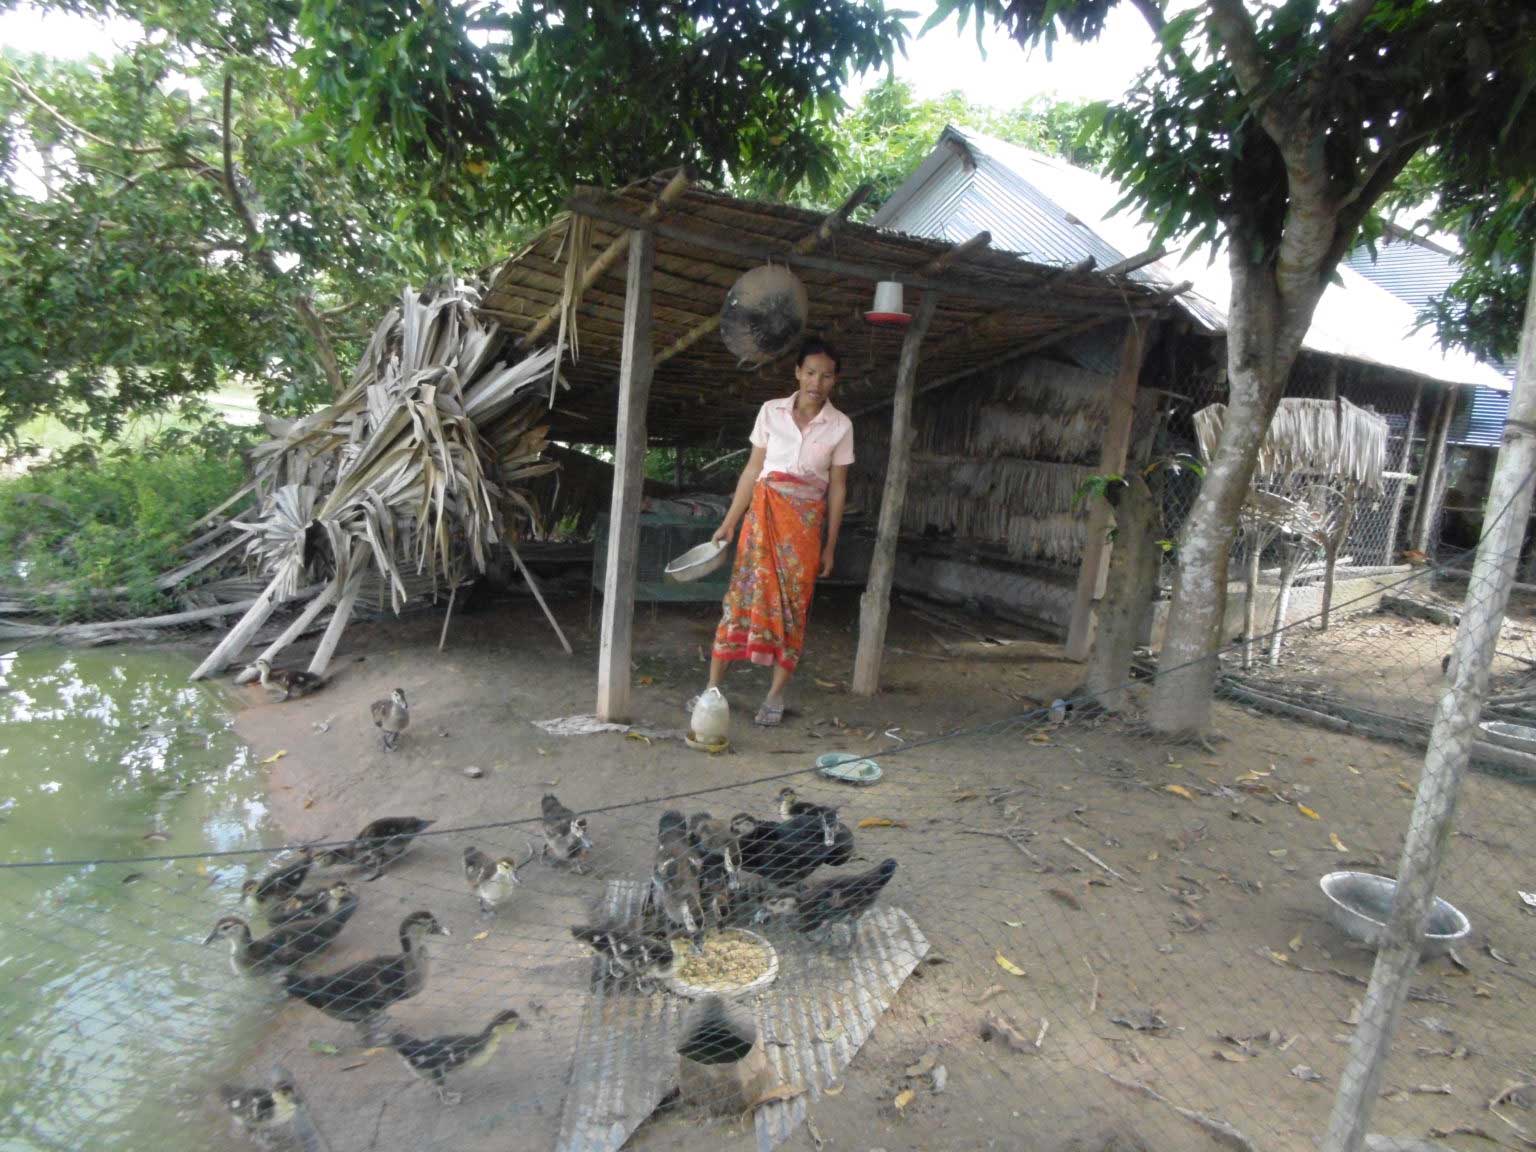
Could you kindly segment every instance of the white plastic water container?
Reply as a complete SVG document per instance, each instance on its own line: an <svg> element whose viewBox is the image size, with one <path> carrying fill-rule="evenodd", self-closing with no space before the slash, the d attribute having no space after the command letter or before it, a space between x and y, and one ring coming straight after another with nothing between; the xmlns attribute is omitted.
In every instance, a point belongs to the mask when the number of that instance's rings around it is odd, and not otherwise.
<svg viewBox="0 0 1536 1152"><path fill-rule="evenodd" d="M728 702L718 687L711 687L699 696L691 714L690 725L692 737L699 743L709 745L717 744L728 739L730 714Z"/></svg>

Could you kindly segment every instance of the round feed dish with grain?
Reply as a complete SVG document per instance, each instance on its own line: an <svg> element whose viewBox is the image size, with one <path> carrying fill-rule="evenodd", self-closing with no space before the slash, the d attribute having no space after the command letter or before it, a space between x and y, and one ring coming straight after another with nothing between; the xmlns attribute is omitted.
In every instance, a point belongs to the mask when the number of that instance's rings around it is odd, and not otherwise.
<svg viewBox="0 0 1536 1152"><path fill-rule="evenodd" d="M777 976L778 960L774 947L760 935L742 929L725 929L705 937L699 954L682 950L672 981L674 988L683 995L692 996L716 995L733 996L766 987Z"/></svg>

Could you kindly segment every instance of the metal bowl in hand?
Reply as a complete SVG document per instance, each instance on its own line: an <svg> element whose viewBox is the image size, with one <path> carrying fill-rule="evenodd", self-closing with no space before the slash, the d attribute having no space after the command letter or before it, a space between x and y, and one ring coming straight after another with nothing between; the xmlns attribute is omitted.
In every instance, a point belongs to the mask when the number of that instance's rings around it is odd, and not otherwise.
<svg viewBox="0 0 1536 1152"><path fill-rule="evenodd" d="M664 570L666 580L682 583L696 581L720 569L729 559L729 544L725 541L709 541L690 549L668 563Z"/></svg>

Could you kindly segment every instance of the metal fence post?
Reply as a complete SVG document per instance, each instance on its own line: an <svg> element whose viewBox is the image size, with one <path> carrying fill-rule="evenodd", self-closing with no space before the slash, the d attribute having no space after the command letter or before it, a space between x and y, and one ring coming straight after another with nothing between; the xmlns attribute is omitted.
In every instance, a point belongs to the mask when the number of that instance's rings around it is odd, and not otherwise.
<svg viewBox="0 0 1536 1152"><path fill-rule="evenodd" d="M1502 445L1487 505L1484 534L1480 541L1449 666L1449 687L1440 700L1399 868L1397 892L1387 938L1378 954L1323 1144L1323 1152L1360 1152L1387 1063L1391 1041L1418 961L1424 925L1429 914L1457 800L1489 680L1489 670L1504 617L1532 499L1531 487L1536 471L1536 281L1532 281L1520 343L1519 368Z"/></svg>

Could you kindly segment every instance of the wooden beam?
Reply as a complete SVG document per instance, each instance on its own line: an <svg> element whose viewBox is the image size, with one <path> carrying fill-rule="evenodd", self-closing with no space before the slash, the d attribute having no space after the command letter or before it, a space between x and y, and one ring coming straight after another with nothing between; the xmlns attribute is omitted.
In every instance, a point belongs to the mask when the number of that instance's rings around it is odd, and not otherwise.
<svg viewBox="0 0 1536 1152"><path fill-rule="evenodd" d="M1415 500L1415 516L1410 544L1412 550L1427 553L1443 494L1443 479L1448 435L1455 408L1456 388L1448 384L1438 407L1426 446L1425 456Z"/></svg>
<svg viewBox="0 0 1536 1152"><path fill-rule="evenodd" d="M1126 275L1157 261L1166 255L1166 249L1161 246L1157 246L1132 257L1106 267L1101 271L1104 276Z"/></svg>
<svg viewBox="0 0 1536 1152"><path fill-rule="evenodd" d="M876 540L865 591L861 598L859 632L851 689L855 695L872 696L878 691L882 655L911 455L912 414L920 347L939 300L934 292L926 292L923 297L904 340L897 373L888 461Z"/></svg>
<svg viewBox="0 0 1536 1152"><path fill-rule="evenodd" d="M1126 324L1116 375L1110 386L1109 411L1097 471L1101 475L1122 474L1126 466L1135 411L1138 381L1146 347L1150 344L1150 330L1133 321ZM1065 652L1068 659L1081 662L1087 658L1093 642L1093 612L1095 602L1103 596L1110 552L1107 536L1109 527L1109 507L1103 499L1094 500L1090 509L1072 616L1069 625Z"/></svg>
<svg viewBox="0 0 1536 1152"><path fill-rule="evenodd" d="M1417 380L1402 449L1396 464L1397 472L1404 475L1398 476L1388 521L1386 537L1379 563L1388 566L1394 562L1400 520L1408 481L1405 477L1412 462L1412 447L1417 428L1418 413L1423 390L1423 380Z"/></svg>
<svg viewBox="0 0 1536 1152"><path fill-rule="evenodd" d="M611 269L629 248L628 237L621 234L587 267L581 278L578 297ZM681 197L690 183L685 171L680 169L671 179L638 219L642 221L656 221L667 208ZM562 302L556 302L517 343L520 348L530 347L558 322Z"/></svg>
<svg viewBox="0 0 1536 1152"><path fill-rule="evenodd" d="M756 244L737 241L694 225L682 226L647 220L641 216L576 197L566 201L568 210L631 229L648 230L658 236L685 245L723 253L756 262L777 261L870 282L895 281L917 289L1006 304L1036 299L1036 284L1025 288L1011 288L993 283L925 276L918 271L887 265L876 265L799 253L788 253ZM1151 297L1129 304L1121 298L1099 304L1055 299L1043 312L1067 315L1098 315L1110 318L1115 315L1141 315L1156 308Z"/></svg>
<svg viewBox="0 0 1536 1152"><path fill-rule="evenodd" d="M651 285L655 241L652 232L641 230L629 233L625 325L620 371L612 498L608 529L601 628L596 714L604 722L621 722L629 719L634 589L639 552L639 518L647 443L646 418L652 372Z"/></svg>
<svg viewBox="0 0 1536 1152"><path fill-rule="evenodd" d="M825 217L817 228L795 243L791 251L798 253L810 253L830 239L848 218L873 192L873 185L866 183L859 186L840 206ZM679 338L656 355L653 364L660 365L696 344L719 327L720 315L716 312Z"/></svg>

